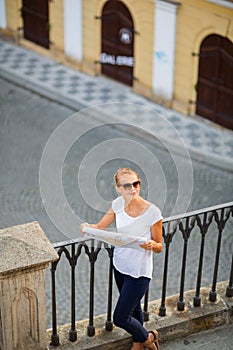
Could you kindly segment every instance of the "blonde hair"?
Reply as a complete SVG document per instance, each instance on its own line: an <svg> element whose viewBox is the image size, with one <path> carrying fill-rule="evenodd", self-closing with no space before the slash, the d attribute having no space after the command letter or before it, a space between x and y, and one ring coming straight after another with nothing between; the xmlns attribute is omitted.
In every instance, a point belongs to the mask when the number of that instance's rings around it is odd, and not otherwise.
<svg viewBox="0 0 233 350"><path fill-rule="evenodd" d="M122 168L118 169L116 173L115 172L113 179L114 179L114 183L116 186L119 182L119 176L126 174L136 175L138 180L140 180L140 178L138 174L133 170L129 168Z"/></svg>

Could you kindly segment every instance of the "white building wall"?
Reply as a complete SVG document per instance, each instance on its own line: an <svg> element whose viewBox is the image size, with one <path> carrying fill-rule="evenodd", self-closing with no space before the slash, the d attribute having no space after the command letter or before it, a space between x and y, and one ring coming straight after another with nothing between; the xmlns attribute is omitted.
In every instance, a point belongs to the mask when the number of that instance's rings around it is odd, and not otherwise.
<svg viewBox="0 0 233 350"><path fill-rule="evenodd" d="M155 0L155 19L154 36L154 40L153 73L153 77L152 84L153 92L158 96L167 100L172 100L173 96L174 75L175 59L176 26L176 21L177 5L175 4L160 0Z"/></svg>
<svg viewBox="0 0 233 350"><path fill-rule="evenodd" d="M0 28L6 29L7 27L6 11L6 7L5 0L0 0Z"/></svg>
<svg viewBox="0 0 233 350"><path fill-rule="evenodd" d="M65 54L81 62L83 57L82 42L82 0L64 0L64 46Z"/></svg>

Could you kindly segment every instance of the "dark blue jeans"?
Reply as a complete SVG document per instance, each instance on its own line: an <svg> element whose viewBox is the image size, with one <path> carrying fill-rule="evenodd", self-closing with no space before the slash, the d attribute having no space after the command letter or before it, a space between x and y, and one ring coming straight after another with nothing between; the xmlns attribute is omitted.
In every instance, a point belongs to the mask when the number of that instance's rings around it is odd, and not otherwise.
<svg viewBox="0 0 233 350"><path fill-rule="evenodd" d="M114 324L119 327L122 328L132 335L133 342L138 342L143 343L148 339L148 334L147 330L143 326L144 319L143 312L141 306L141 300L145 294L148 288L150 280L149 278L145 277L134 278L128 275L124 275L114 268L114 273L115 279L120 295L114 312L113 319Z"/></svg>

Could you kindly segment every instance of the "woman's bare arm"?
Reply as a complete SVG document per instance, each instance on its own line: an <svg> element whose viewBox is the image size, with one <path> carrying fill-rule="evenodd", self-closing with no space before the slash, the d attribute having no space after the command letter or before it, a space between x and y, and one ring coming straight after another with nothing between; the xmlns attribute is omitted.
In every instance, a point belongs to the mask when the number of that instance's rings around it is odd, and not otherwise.
<svg viewBox="0 0 233 350"><path fill-rule="evenodd" d="M115 218L115 214L112 209L111 207L108 211L101 219L97 224L92 224L84 223L80 225L80 229L81 233L83 233L83 229L82 226L85 225L99 229L104 229L111 225L114 222Z"/></svg>
<svg viewBox="0 0 233 350"><path fill-rule="evenodd" d="M143 249L150 250L158 254L162 251L162 220L160 220L152 226L151 227L151 240L149 240L143 244L140 245Z"/></svg>

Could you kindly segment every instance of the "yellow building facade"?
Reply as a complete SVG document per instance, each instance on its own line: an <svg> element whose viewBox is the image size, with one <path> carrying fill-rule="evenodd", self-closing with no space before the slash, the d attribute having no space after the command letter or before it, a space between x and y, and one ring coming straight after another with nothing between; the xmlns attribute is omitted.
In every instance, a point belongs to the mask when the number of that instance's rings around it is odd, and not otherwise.
<svg viewBox="0 0 233 350"><path fill-rule="evenodd" d="M217 34L228 39L233 43L233 4L222 1L218 1L184 0L179 9L179 13L177 19L176 52L175 78L174 85L174 94L173 107L186 113L195 114L195 105L188 103L188 101L196 102L196 89L195 89L198 79L199 57L200 47L203 40L208 36L212 34ZM232 5L229 7L225 7L228 5Z"/></svg>
<svg viewBox="0 0 233 350"><path fill-rule="evenodd" d="M30 3L47 3L48 9L47 27L48 31L47 37L48 47L44 48L39 44L25 38L25 29L27 5L30 13L30 5L28 0L0 0L1 11L0 26L4 32L13 34L21 44L41 52L67 64L72 64L74 68L92 75L99 75L103 74L131 86L134 91L169 107L189 115L199 114L223 125L233 128L233 109L231 104L227 102L233 95L233 88L228 79L225 83L221 83L223 76L232 76L233 72L230 67L233 59L232 47L233 39L233 1L221 0L181 0L177 1L167 0L56 0L52 1L38 0ZM227 105L228 110L220 111L211 105L211 99L216 99L215 103ZM209 76L205 77L205 71L209 70L207 62L213 66L213 70L221 72L213 78L213 72L209 71ZM216 80L220 83L212 87L211 80ZM227 72L222 73L222 68L225 64L228 68ZM221 118L227 121L221 123ZM202 106L198 110L197 105Z"/></svg>

